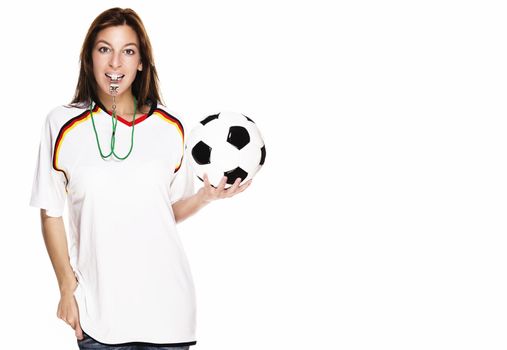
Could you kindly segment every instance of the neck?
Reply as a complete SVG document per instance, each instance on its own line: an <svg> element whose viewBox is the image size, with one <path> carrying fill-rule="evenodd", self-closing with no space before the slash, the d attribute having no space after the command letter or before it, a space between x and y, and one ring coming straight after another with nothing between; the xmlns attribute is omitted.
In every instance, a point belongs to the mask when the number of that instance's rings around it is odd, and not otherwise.
<svg viewBox="0 0 507 350"><path fill-rule="evenodd" d="M133 114L134 110L134 98L130 90L129 91L115 97L116 111L116 115L126 115ZM113 101L113 96L100 92L99 97L100 101L105 108L109 111L112 111Z"/></svg>

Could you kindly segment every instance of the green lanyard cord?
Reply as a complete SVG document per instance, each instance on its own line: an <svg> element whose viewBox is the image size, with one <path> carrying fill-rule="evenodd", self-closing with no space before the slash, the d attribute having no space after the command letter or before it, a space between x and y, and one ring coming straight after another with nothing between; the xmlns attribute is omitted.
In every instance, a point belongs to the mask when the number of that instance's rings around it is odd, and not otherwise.
<svg viewBox="0 0 507 350"><path fill-rule="evenodd" d="M93 117L92 102L90 102L89 108L93 126L99 151L101 156L104 160L108 158L112 154L117 158L121 160L125 159L129 156L131 152L133 147L134 135L134 130L135 120L137 109L137 100L134 96L134 112L132 124L131 141L131 145L129 151L125 157L120 157L114 152L115 140L116 127L118 122L117 120L115 107L113 109L112 116L111 121L112 119L112 127L111 146L111 151L108 155L104 155L101 149L97 131L96 128Z"/></svg>

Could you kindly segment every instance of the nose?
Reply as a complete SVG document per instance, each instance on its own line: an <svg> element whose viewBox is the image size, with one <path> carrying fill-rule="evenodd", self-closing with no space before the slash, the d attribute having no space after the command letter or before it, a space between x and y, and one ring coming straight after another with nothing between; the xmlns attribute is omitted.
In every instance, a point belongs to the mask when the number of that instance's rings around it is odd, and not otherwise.
<svg viewBox="0 0 507 350"><path fill-rule="evenodd" d="M110 57L109 65L112 69L116 69L120 67L121 67L121 57L120 53L113 52L113 53Z"/></svg>

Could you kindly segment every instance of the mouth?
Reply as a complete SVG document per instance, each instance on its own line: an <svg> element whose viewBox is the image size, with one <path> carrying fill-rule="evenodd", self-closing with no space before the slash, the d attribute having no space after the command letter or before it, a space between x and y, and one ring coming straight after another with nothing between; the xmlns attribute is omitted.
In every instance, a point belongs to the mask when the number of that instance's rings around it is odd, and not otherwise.
<svg viewBox="0 0 507 350"><path fill-rule="evenodd" d="M125 75L124 74L114 73L105 73L106 77L110 80L111 83L116 83L120 81L124 78Z"/></svg>

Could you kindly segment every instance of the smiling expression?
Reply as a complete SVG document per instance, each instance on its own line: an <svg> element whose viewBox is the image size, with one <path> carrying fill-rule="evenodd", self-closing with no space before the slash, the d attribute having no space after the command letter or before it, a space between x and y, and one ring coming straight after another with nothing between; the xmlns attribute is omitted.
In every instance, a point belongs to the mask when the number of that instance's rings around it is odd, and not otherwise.
<svg viewBox="0 0 507 350"><path fill-rule="evenodd" d="M109 27L102 30L98 33L92 53L93 71L96 82L101 95L120 95L127 91L130 91L131 85L135 79L137 72L142 70L141 56L139 50L139 44L137 35L133 29L127 25Z"/></svg>

